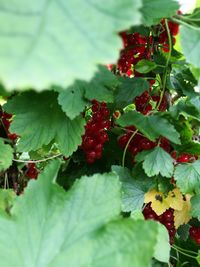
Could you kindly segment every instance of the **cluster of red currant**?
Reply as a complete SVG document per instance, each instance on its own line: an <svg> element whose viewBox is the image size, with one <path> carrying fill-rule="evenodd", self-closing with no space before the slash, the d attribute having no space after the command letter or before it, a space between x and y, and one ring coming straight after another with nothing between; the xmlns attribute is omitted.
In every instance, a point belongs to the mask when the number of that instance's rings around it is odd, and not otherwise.
<svg viewBox="0 0 200 267"><path fill-rule="evenodd" d="M160 101L160 96L158 95L152 95L147 91L145 91L142 95L138 96L135 98L135 102L136 110L140 112L145 115L151 112L153 108L150 102L151 101L155 102L155 105L158 106L158 111L165 111L167 108L167 101L165 96L162 97L161 102ZM154 82L154 80L149 81L152 82L150 81ZM151 87L150 90L151 92ZM158 105L159 103L159 107Z"/></svg>
<svg viewBox="0 0 200 267"><path fill-rule="evenodd" d="M5 132L4 133L6 134L4 134L0 137L8 138L13 141L14 141L19 137L14 133L10 133L9 128L12 121L12 114L7 113L3 111L1 107L0 108L0 117L1 123L0 127L2 128L1 133Z"/></svg>
<svg viewBox="0 0 200 267"><path fill-rule="evenodd" d="M124 49L121 51L119 60L118 61L118 68L121 73L125 73L129 76L133 75L132 69L132 65L134 65L139 61L142 59L147 58L145 59L149 58L150 54L149 55L149 50L147 47L147 37L142 36L138 33L128 34L125 32L121 32L120 35L122 37Z"/></svg>
<svg viewBox="0 0 200 267"><path fill-rule="evenodd" d="M148 150L152 149L159 144L160 148L161 147L168 152L172 151L171 150L171 146L169 141L167 138L163 137L158 141L154 142L145 137L139 132L136 133L133 138L131 139L132 135L136 130L137 129L133 126L129 126L131 127L126 127L126 133L122 135L118 138L118 142L121 148L124 149L129 141L130 139L132 140L130 142L128 146L128 151L130 152L134 163L134 158L137 154L138 153L144 150Z"/></svg>
<svg viewBox="0 0 200 267"><path fill-rule="evenodd" d="M117 66L120 73L130 76L134 73L134 76L140 76L142 75L135 70L133 70L133 66L142 59L151 59L151 54L160 49L165 52L169 52L169 44L168 35L165 23L165 20L161 20L160 24L154 27L153 31L152 31L151 35L147 36L143 36L138 33L133 33L121 32L120 35L123 41L123 48L121 51ZM173 22L167 21L170 33L172 37L173 44L175 44L175 37L178 33L179 29L179 25Z"/></svg>
<svg viewBox="0 0 200 267"><path fill-rule="evenodd" d="M95 100L92 100L92 108L91 106L92 114L92 118L88 121L86 126L85 127L85 133L82 137L82 143L81 147L85 153L87 162L91 164L96 160L101 158L103 149L103 146L106 141L108 141L108 137L107 130L110 129L111 123L109 116L110 114L108 107L107 109L107 105L105 102L101 102L101 103Z"/></svg>
<svg viewBox="0 0 200 267"><path fill-rule="evenodd" d="M150 203L148 203L145 207L143 211L143 216L144 214L145 219L152 219L158 221L164 225L167 229L169 234L170 242L170 244L172 244L174 243L174 239L176 232L176 230L174 224L174 210L170 208L171 209L166 210L162 215L158 216L152 209L150 205Z"/></svg>
<svg viewBox="0 0 200 267"><path fill-rule="evenodd" d="M193 239L197 245L200 245L200 227L192 226L191 225L189 232L191 239Z"/></svg>

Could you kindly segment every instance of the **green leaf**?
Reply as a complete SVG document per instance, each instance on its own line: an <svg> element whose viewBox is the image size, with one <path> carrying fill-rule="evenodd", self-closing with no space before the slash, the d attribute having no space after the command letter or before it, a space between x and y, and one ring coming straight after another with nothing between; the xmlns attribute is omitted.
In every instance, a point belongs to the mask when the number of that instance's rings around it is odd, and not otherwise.
<svg viewBox="0 0 200 267"><path fill-rule="evenodd" d="M105 230L105 234L101 233L100 239L97 246L93 249L93 259L90 265L84 265L84 267L123 267L132 267L134 262L134 267L146 267L150 265L150 259L154 253L155 242L155 238L158 234L158 228L149 221L147 226L145 221L137 220L139 221L134 221L131 219L126 219L123 221L119 221L115 223L111 223ZM150 247L150 243L153 244L153 248ZM80 266L80 260L77 266L78 267ZM147 238L150 239L147 243ZM145 239L145 232L147 235ZM83 247L80 249L83 250ZM77 258L77 252L76 255Z"/></svg>
<svg viewBox="0 0 200 267"><path fill-rule="evenodd" d="M135 78L121 77L120 82L121 80L121 83L117 91L116 92L116 96L115 98L117 106L120 108L126 107L128 105L132 103L135 98L135 97L140 95L145 91L149 89L149 84L145 79L139 78Z"/></svg>
<svg viewBox="0 0 200 267"><path fill-rule="evenodd" d="M182 115L187 118L190 117L196 120L200 121L200 114L196 107L189 101L186 99L180 99L180 101L175 105L170 108L170 113L173 117L178 118Z"/></svg>
<svg viewBox="0 0 200 267"><path fill-rule="evenodd" d="M133 209L135 210L131 211L131 213L130 217L134 220L144 220L144 216L141 209Z"/></svg>
<svg viewBox="0 0 200 267"><path fill-rule="evenodd" d="M179 146L175 146L175 149L180 153L187 153L195 155L200 155L200 143L198 142L189 142L187 143Z"/></svg>
<svg viewBox="0 0 200 267"><path fill-rule="evenodd" d="M200 0L197 0L196 3L196 7L200 7Z"/></svg>
<svg viewBox="0 0 200 267"><path fill-rule="evenodd" d="M64 155L68 156L72 154L82 142L81 136L84 132L84 125L85 121L81 116L71 120L67 117L61 109L57 102L57 93L48 91L38 94L40 93L32 92L25 92L20 95L15 97L5 105L5 109L9 112L16 115L10 129L21 136L19 143L17 147L19 151L27 151L36 150L40 148L44 145L49 144L53 139L57 143L60 150Z"/></svg>
<svg viewBox="0 0 200 267"><path fill-rule="evenodd" d="M184 54L187 61L187 62L192 64L196 67L200 67L200 61L198 60L200 56L200 29L194 29L190 27L182 26L180 28L180 37L182 49Z"/></svg>
<svg viewBox="0 0 200 267"><path fill-rule="evenodd" d="M157 237L159 231L158 224L152 221L134 221L131 219L125 219L120 216L120 184L116 175L112 173L104 174L96 174L91 177L85 176L75 182L71 189L67 192L57 185L55 181L60 165L59 161L54 161L47 167L37 180L29 182L28 186L23 195L17 198L11 212L10 216L0 215L0 227L1 231L0 240L0 250L1 266L6 267L37 266L40 267L65 267L63 266L84 267L132 267L134 262L134 267L145 267L150 265L151 258L154 253Z"/></svg>
<svg viewBox="0 0 200 267"><path fill-rule="evenodd" d="M58 101L62 108L62 109L70 119L73 119L79 115L83 111L85 107L90 102L86 99L90 100L95 99L99 101L105 101L108 103L114 101L114 89L119 83L116 76L111 72L104 66L100 66L98 71L90 82L81 81L77 81L71 86L65 89L56 86L54 89L59 92Z"/></svg>
<svg viewBox="0 0 200 267"><path fill-rule="evenodd" d="M165 226L159 223L158 224L158 228L157 243L155 248L154 257L156 259L161 262L165 262L168 263L170 258L170 251L171 249L169 241L169 236L168 231L167 231Z"/></svg>
<svg viewBox="0 0 200 267"><path fill-rule="evenodd" d="M89 83L85 82L83 85L85 92L84 96L88 99L90 100L95 99L99 101L104 101L108 103L112 103L114 100L114 91L115 87L119 84L119 82L116 76L105 67L103 66L99 66L99 70L96 73L93 78Z"/></svg>
<svg viewBox="0 0 200 267"><path fill-rule="evenodd" d="M137 72L142 73L148 73L153 70L157 67L156 63L145 59L143 59L139 61L134 67Z"/></svg>
<svg viewBox="0 0 200 267"><path fill-rule="evenodd" d="M120 117L117 121L118 124L123 127L133 125L148 138L153 141L155 141L159 136L163 136L165 137L174 143L179 144L180 144L180 137L179 133L175 130L174 126L168 122L165 118L163 118L156 114L155 115L145 116L140 113L135 111L131 111L131 112L126 113Z"/></svg>
<svg viewBox="0 0 200 267"><path fill-rule="evenodd" d="M191 201L192 209L191 208L191 213L192 217L194 217L198 218L199 221L200 219L200 207L199 209L200 205L200 195L196 195L192 197L190 201Z"/></svg>
<svg viewBox="0 0 200 267"><path fill-rule="evenodd" d="M66 90L62 90L59 95L58 97L58 101L62 108L62 109L66 114L69 118L73 120L76 117L83 111L88 102L84 99L84 90L81 81L76 81L73 86L68 87Z"/></svg>
<svg viewBox="0 0 200 267"><path fill-rule="evenodd" d="M98 101L103 102L101 101L106 101L108 103L112 103L114 101L114 97L113 92L112 90L108 89L97 82L92 82L87 84L85 84L85 97L90 100L96 99Z"/></svg>
<svg viewBox="0 0 200 267"><path fill-rule="evenodd" d="M189 69L184 69L184 70L177 73L172 73L174 74L169 77L170 79L170 85L173 90L177 91L178 94L182 96L184 95L190 97L194 97L198 95L199 94L194 91L194 87L196 86L196 81L193 76Z"/></svg>
<svg viewBox="0 0 200 267"><path fill-rule="evenodd" d="M173 163L173 159L165 150L158 146L153 149L148 151L149 152L144 155L143 156L143 167L145 171L146 174L150 177L155 176L160 174L165 177L171 177L173 173L174 167ZM141 156L139 152L138 157L140 157ZM137 157L136 155L136 159L137 161Z"/></svg>
<svg viewBox="0 0 200 267"><path fill-rule="evenodd" d="M147 177L144 178L139 176L133 176L127 168L125 168L118 166L112 166L112 171L113 171L118 174L120 180L122 184L122 209L124 212L128 212L136 210L141 210L144 202L144 196L147 191L148 191L152 184L152 181Z"/></svg>
<svg viewBox="0 0 200 267"><path fill-rule="evenodd" d="M43 2L37 0L30 4L30 3L24 0L19 2L15 0L11 2L1 2L1 13L0 18L1 24L0 47L1 52L0 61L0 67L1 79L8 89L19 88L34 88L38 90L43 90L53 84L58 84L64 87L72 85L75 79L84 79L89 80L92 76L96 68L96 65L100 63L105 64L116 61L121 45L120 38L117 33L133 25L139 24L141 20L141 15L139 11L142 5L141 0L133 0L89 1L59 0Z"/></svg>
<svg viewBox="0 0 200 267"><path fill-rule="evenodd" d="M7 144L4 144L4 142L1 138L0 141L0 171L3 171L7 169L11 166L13 157L13 152L14 152L11 146Z"/></svg>
<svg viewBox="0 0 200 267"><path fill-rule="evenodd" d="M170 17L176 14L176 10L178 10L179 6L178 2L174 0L143 0L143 6L141 10L143 15L143 20L142 18L143 24L144 24L148 26L159 23L159 21L163 18Z"/></svg>
<svg viewBox="0 0 200 267"><path fill-rule="evenodd" d="M198 189L200 182L200 160L198 160L193 163L181 164L177 165L175 169L174 177L176 181L177 185L180 189L182 193L191 193L194 191L198 190Z"/></svg>
<svg viewBox="0 0 200 267"><path fill-rule="evenodd" d="M198 86L200 86L200 68L195 68L194 66L190 66L191 71L194 76L198 82Z"/></svg>
<svg viewBox="0 0 200 267"><path fill-rule="evenodd" d="M189 232L190 226L189 224L185 224L178 227L180 228L177 229L177 233L181 240L186 241L187 241L187 240L189 236Z"/></svg>
<svg viewBox="0 0 200 267"><path fill-rule="evenodd" d="M118 79L117 79L116 75L115 75L104 66L100 65L98 66L98 70L94 75L91 81L91 82L95 82L102 85L102 86L109 87L116 87L119 83Z"/></svg>
<svg viewBox="0 0 200 267"><path fill-rule="evenodd" d="M12 207L13 204L16 197L16 195L13 189L0 189L0 210L2 211L9 212L11 207Z"/></svg>

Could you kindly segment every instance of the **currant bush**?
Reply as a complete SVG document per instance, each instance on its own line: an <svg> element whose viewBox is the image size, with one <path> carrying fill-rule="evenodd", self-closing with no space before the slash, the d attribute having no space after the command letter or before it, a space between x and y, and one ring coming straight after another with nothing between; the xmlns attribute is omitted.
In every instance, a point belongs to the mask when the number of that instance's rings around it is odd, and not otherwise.
<svg viewBox="0 0 200 267"><path fill-rule="evenodd" d="M35 256L27 260L25 255L31 255L24 233L19 231L30 231L29 218L19 206L27 201L23 208L31 207L36 226L44 222L41 227L34 227L34 233L41 238L40 243L45 244L46 254L53 249L44 238L57 236L56 231L49 235L44 223L59 223L62 217L66 228L65 233L77 231L76 236L84 237L73 241L74 251L76 251L76 241L80 249L83 240L86 251L91 238L95 246L81 258L84 264L96 262L96 250L101 243L101 250L108 256L111 267L117 264L128 267L135 264L128 259L140 259L137 266L196 266L200 264L199 256L200 236L200 159L200 98L199 94L200 80L200 37L199 32L200 10L199 6L190 14L183 14L179 11L178 0L156 1L142 0L128 8L128 1L110 1L107 5L100 1L84 1L78 6L79 0L70 5L70 16L65 16L65 1L58 1L60 5L53 5L56 19L50 16L51 4L49 2L44 15L52 20L43 19L43 11L38 17L35 11L41 11L41 7L23 6L7 3L1 5L1 16L10 17L6 24L2 18L0 65L3 61L1 77L0 96L0 202L0 217L0 229L7 229L0 237L3 245L0 254L4 267L11 267L9 255L15 255L21 264L27 261L32 267ZM14 244L22 244L22 252L19 256L10 242L11 254L4 250L4 244L10 238L3 238L11 232L14 236ZM33 244L38 257L37 262L49 262L48 257L41 260L39 255L44 255L37 246L37 240L32 238L32 234L28 233L29 243ZM34 31L34 45L27 46L28 36L36 26L39 17L42 22L42 31ZM169 242L162 238L162 248L158 247L161 231L155 231L163 224L163 236L169 234ZM10 201L10 190L15 196L21 195L16 209ZM62 262L69 254L66 247L66 253L50 260L53 266L57 261ZM61 233L56 238L67 244L69 236ZM97 265L105 266L109 265L103 257L99 257ZM144 242L145 249L150 244L153 255L138 246ZM150 231L154 228L157 238L150 240ZM140 231L140 225L151 225L144 231ZM36 216L38 203L42 204L38 214L42 218ZM153 261L146 264L140 261L147 258ZM139 231L134 232L134 224L139 226ZM5 212L9 215L6 227L3 223L7 220ZM19 232L13 228L17 221ZM93 229L98 236L91 233L91 221ZM31 19L26 14L33 14L35 19ZM74 265L70 261L74 258L70 256L68 265ZM91 72L97 64L96 73ZM123 236L122 244L117 241ZM101 20L104 27L98 27ZM62 251L58 246L55 251ZM165 254L170 249L170 256ZM73 262L78 267L80 262ZM3 195L7 191L9 197ZM123 250L122 245L129 250ZM86 176L93 177L87 180Z"/></svg>

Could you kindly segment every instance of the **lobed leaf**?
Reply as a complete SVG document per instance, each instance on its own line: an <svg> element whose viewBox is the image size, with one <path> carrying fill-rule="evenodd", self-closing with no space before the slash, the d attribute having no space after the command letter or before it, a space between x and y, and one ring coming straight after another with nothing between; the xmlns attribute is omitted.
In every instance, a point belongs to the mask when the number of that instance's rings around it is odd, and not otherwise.
<svg viewBox="0 0 200 267"><path fill-rule="evenodd" d="M70 120L61 109L57 102L57 93L51 91L47 91L40 94L32 91L29 91L15 97L6 103L5 109L9 112L16 115L10 129L21 137L17 147L20 152L36 150L50 143L53 139L57 143L60 150L64 155L69 156L75 151L82 141L81 137L84 132L84 127L85 121L81 116L77 117L73 120Z"/></svg>
<svg viewBox="0 0 200 267"><path fill-rule="evenodd" d="M155 141L159 136L163 136L170 140L172 142L176 144L180 144L180 136L172 124L165 119L156 114L155 115L145 116L140 113L136 111L133 111L126 113L120 117L117 121L118 124L123 127L133 125L148 138L153 141Z"/></svg>
<svg viewBox="0 0 200 267"><path fill-rule="evenodd" d="M155 252L157 241L158 234L160 239L166 235L164 232L160 237L160 232L158 228L158 224L152 221L134 221L131 219L125 219L120 217L120 184L115 173L96 174L91 177L85 176L75 182L72 188L67 192L57 185L55 181L60 165L58 161L54 161L46 168L37 181L31 181L28 186L23 195L17 198L9 216L10 217L0 214L0 248L1 266L6 267L37 266L40 267L63 267L67 265L75 267L119 267L123 266L128 267L132 267L134 261L134 266L139 267L145 267L150 265L151 259ZM156 255L163 260L168 261L168 250L162 255Z"/></svg>
<svg viewBox="0 0 200 267"><path fill-rule="evenodd" d="M157 147L151 150L147 151L145 151L145 153L140 153L136 156L136 160L138 160L139 157L140 162L142 159L143 163L143 167L145 171L145 172L149 177L156 176L160 174L165 177L169 177L170 178L172 176L174 168L173 163L173 159L165 150L158 146Z"/></svg>

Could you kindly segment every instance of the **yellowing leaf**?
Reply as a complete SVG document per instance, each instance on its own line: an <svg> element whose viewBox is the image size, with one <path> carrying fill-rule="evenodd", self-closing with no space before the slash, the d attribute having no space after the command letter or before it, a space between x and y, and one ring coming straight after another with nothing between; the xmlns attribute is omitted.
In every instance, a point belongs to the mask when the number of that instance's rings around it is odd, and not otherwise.
<svg viewBox="0 0 200 267"><path fill-rule="evenodd" d="M184 202L182 193L180 191L178 188L176 188L174 189L168 193L168 195L166 199L167 203L168 201L169 206L175 210L179 210L179 211L183 209Z"/></svg>
<svg viewBox="0 0 200 267"><path fill-rule="evenodd" d="M176 229L181 225L187 223L188 223L188 222L191 218L190 212L191 208L191 204L190 202L191 194L190 196L189 194L185 196L185 200L183 200L183 205L182 210L175 210L174 213L174 224L176 228Z"/></svg>
<svg viewBox="0 0 200 267"><path fill-rule="evenodd" d="M148 203L151 202L151 207L158 216L162 214L170 207L168 202L167 202L165 197L163 193L155 190L151 190L145 194L144 203Z"/></svg>

